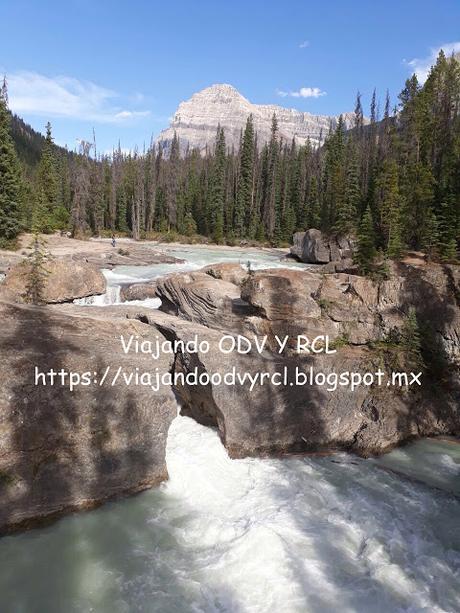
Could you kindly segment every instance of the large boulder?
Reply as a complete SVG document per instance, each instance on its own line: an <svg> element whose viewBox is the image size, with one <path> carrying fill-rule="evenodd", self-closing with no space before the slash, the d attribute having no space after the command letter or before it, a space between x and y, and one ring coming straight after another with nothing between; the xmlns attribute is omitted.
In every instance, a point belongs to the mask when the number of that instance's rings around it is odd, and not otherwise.
<svg viewBox="0 0 460 613"><path fill-rule="evenodd" d="M151 310L145 319L167 337L185 341L198 337L210 343L210 351L179 352L174 363L175 371L181 373L201 372L223 376L234 368L253 377L260 373L287 372L287 385L257 384L251 390L248 378L244 384L228 384L211 381L205 385L184 382L176 386L183 411L203 423L216 425L231 457L339 448L348 449L363 455L383 452L407 439L427 435L460 433L458 402L460 391L458 383L460 338L460 267L426 264L422 266L402 263L390 265L388 279L379 283L363 277L347 274L324 274L307 271L272 270L255 272L247 278L241 289L242 298L249 308L249 314L240 314L240 320L214 318L211 330L200 326L197 316L190 312L184 317L184 308L173 312L176 318ZM420 366L414 363L404 343L399 344L398 335L407 323L411 307L416 309L427 368L422 380L422 387L407 387L380 385L362 385L353 390L348 386L290 385L297 369L322 373L326 377L355 372L362 375L383 369L387 378L394 371L418 373ZM266 336L263 352L254 349L247 354L224 353L218 348L223 335L242 334L262 342ZM295 345L297 335L328 335L337 353L298 355ZM280 355L277 336L282 339L289 334L289 340ZM194 301L187 300L188 308L192 309L203 300L201 295ZM206 291L212 296L214 285L206 285ZM221 281L213 280L218 295ZM177 289L185 287L175 279Z"/></svg>
<svg viewBox="0 0 460 613"><path fill-rule="evenodd" d="M143 490L167 478L165 450L168 427L178 411L172 388L162 386L155 392L149 387L135 384L127 385L121 376L111 385L116 372L154 371L153 365L163 373L170 372L173 356L165 354L154 362L149 354L123 353L120 338L122 334L127 341L132 334L140 341L160 339L165 340L157 330L135 319L127 320L126 316L134 317L136 312L115 309L95 310L71 305L35 307L0 302L1 327L0 332L0 532L31 526L69 511L93 507L113 497ZM35 385L35 367L42 374L53 370L88 374L90 385L78 385L70 392L68 379Z"/></svg>
<svg viewBox="0 0 460 613"><path fill-rule="evenodd" d="M309 271L301 271L285 269L259 270L248 277L241 290L241 298L253 306L261 316L269 320L279 320L296 321L300 319L321 317L321 309L314 297L321 284L321 277Z"/></svg>
<svg viewBox="0 0 460 613"><path fill-rule="evenodd" d="M237 286L230 282L215 278L208 274L201 272L179 273L167 276L157 281L155 296L161 299L161 305L160 310L167 313L177 315L187 320L196 322L206 326L227 329L240 328L244 317L252 312L245 301L241 299L240 290Z"/></svg>
<svg viewBox="0 0 460 613"><path fill-rule="evenodd" d="M224 263L210 264L199 270L213 277L239 286L248 278L248 270L243 268L240 263L228 262L222 262Z"/></svg>
<svg viewBox="0 0 460 613"><path fill-rule="evenodd" d="M414 307L420 322L425 344L438 362L449 361L460 365L460 265L442 265L434 263L407 260L402 262L392 262L389 266L389 278L379 284L377 309L380 315L383 328L387 334L392 329L401 326L410 307Z"/></svg>
<svg viewBox="0 0 460 613"><path fill-rule="evenodd" d="M253 317L245 321L248 327L260 334L282 335L287 334L292 337L299 334L314 336L327 333L332 340L343 337L351 344L363 344L380 338L376 308L377 287L375 283L363 277L343 274L325 275L310 271L284 270L274 270L256 271L242 286L242 297L254 310Z"/></svg>
<svg viewBox="0 0 460 613"><path fill-rule="evenodd" d="M383 334L380 328L380 318L377 311L378 285L369 279L359 276L344 274L324 275L316 297L321 306L323 314L331 323L327 328L331 325L336 327L340 335L352 344L359 345L382 339Z"/></svg>
<svg viewBox="0 0 460 613"><path fill-rule="evenodd" d="M321 271L323 273L346 273L358 275L359 273L359 267L354 263L352 258L344 258L340 260L332 261L323 265Z"/></svg>
<svg viewBox="0 0 460 613"><path fill-rule="evenodd" d="M50 258L43 262L43 285L40 293L43 303L53 303L70 302L76 299L105 293L106 282L102 273L94 266L85 262L79 262L63 259ZM1 295L5 299L19 303L28 302L30 293L28 289L33 282L32 264L30 260L24 260L9 270L0 288Z"/></svg>
<svg viewBox="0 0 460 613"><path fill-rule="evenodd" d="M389 273L387 279L377 282L365 277L346 273L330 274L311 271L273 270L255 271L242 286L242 297L253 309L253 317L247 318L246 325L252 330L263 334L268 332L296 334L304 328L310 335L325 329L332 339L341 338L354 345L361 345L384 340L404 325L411 307L415 308L422 327L431 339L425 338L425 342L433 344L438 348L434 353L446 352L446 358L460 363L460 267L417 261L416 265L410 262L388 263Z"/></svg>
<svg viewBox="0 0 460 613"><path fill-rule="evenodd" d="M322 264L326 264L330 262L337 262L343 259L349 260L352 256L353 250L353 243L351 239L346 237L330 237L324 234L320 230L314 229L310 229L305 232L298 232L294 234L291 250L291 254L301 261L307 263Z"/></svg>
<svg viewBox="0 0 460 613"><path fill-rule="evenodd" d="M327 376L345 372L375 372L382 365L381 356L364 346L343 346L333 355L278 355L275 351L265 350L260 352L254 348L245 355L234 352L226 354L220 348L229 346L228 332L213 330L151 310L146 316L146 320L168 338L183 341L185 345L196 338L209 342L209 350L178 351L174 365L174 372L181 374L175 388L180 400L182 413L191 416L201 423L216 426L231 458L324 450L347 449L365 456L386 451L402 441L415 437L434 434L460 433L460 427L454 391L441 398L434 388L427 385L422 394L398 388L361 385L352 391L351 387L313 384L296 385L296 369L308 374L310 370ZM258 377L262 373L271 378L277 372L282 384L273 384L266 378L263 384L258 381L251 390L249 377ZM213 377L207 384L196 385L193 373ZM244 383L227 379L233 372L247 378ZM220 346L225 333L226 341Z"/></svg>
<svg viewBox="0 0 460 613"><path fill-rule="evenodd" d="M218 293L220 289L223 289L224 295L229 295L229 284L240 286L248 276L248 272L243 269L240 264L231 262L208 265L194 273L177 273L167 277L168 281L166 283L163 279L156 281L126 285L121 288L120 296L122 301L142 300L164 296L166 298L165 293L172 291L176 300L177 283L181 283L190 289L192 282L194 291L198 292L200 287L206 292L210 284L209 280L202 276L202 274L210 275L210 277L224 282L224 284L211 284ZM237 289L231 288L230 291L231 299L239 297ZM168 311L175 310L168 307L169 302L165 299L165 305L162 310ZM179 309L182 304L182 300L177 300ZM188 309L184 314L189 313Z"/></svg>
<svg viewBox="0 0 460 613"><path fill-rule="evenodd" d="M157 285L155 281L152 282L136 283L122 286L120 292L120 298L122 302L125 302L137 300L144 300L158 297L157 296Z"/></svg>

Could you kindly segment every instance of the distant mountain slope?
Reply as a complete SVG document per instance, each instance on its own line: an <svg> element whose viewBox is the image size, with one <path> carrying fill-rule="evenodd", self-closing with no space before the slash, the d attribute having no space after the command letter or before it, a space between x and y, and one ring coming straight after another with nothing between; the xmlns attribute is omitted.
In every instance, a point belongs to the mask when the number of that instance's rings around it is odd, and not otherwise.
<svg viewBox="0 0 460 613"><path fill-rule="evenodd" d="M240 132L244 127L248 116L252 113L259 144L267 142L270 137L272 117L276 113L280 136L285 140L290 142L294 136L298 144L304 144L309 138L312 143L317 145L322 142L329 131L330 125L335 126L339 117L318 115L274 105L262 105L252 104L232 86L227 84L215 84L195 94L188 100L180 104L169 127L162 131L157 141L164 149L168 150L175 131L179 139L182 152L189 146L204 151L206 146L214 143L218 123L224 128L227 146L238 148L240 139ZM346 128L352 127L353 113L343 113Z"/></svg>
<svg viewBox="0 0 460 613"><path fill-rule="evenodd" d="M35 130L22 119L16 115L12 115L11 128L11 132L16 148L18 154L21 160L27 167L32 168L38 164L44 144L45 140L44 136Z"/></svg>
<svg viewBox="0 0 460 613"><path fill-rule="evenodd" d="M12 115L11 126L11 132L19 158L28 173L33 173L40 160L41 154L45 141L45 137L40 133L35 130L21 118L16 115ZM55 149L57 157L75 155L62 147L55 145Z"/></svg>

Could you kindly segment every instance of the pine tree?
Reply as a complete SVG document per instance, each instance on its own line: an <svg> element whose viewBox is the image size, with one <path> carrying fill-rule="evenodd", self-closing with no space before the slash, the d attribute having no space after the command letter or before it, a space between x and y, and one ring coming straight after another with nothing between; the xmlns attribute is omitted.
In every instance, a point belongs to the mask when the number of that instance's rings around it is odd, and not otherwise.
<svg viewBox="0 0 460 613"><path fill-rule="evenodd" d="M127 208L126 193L124 188L122 185L118 187L116 198L116 208L117 212L116 227L117 230L124 233L128 231L127 218Z"/></svg>
<svg viewBox="0 0 460 613"><path fill-rule="evenodd" d="M59 200L59 180L56 161L54 153L54 147L52 135L51 125L48 121L46 125L46 136L37 173L37 189L40 193L41 205L44 205L47 211L47 215L41 215L43 223L42 232L51 232L57 227L55 218L63 215L62 210L58 212L58 208L62 207L62 203Z"/></svg>
<svg viewBox="0 0 460 613"><path fill-rule="evenodd" d="M379 227L383 240L383 246L391 257L399 257L403 247L401 217L401 199L398 180L398 167L394 160L389 159L384 161L379 175L376 181L376 193L379 216Z"/></svg>
<svg viewBox="0 0 460 613"><path fill-rule="evenodd" d="M165 193L167 206L168 225L168 229L175 228L177 227L177 202L179 189L180 169L180 148L179 139L176 132L174 132L173 140L172 140L169 159L167 166L167 181Z"/></svg>
<svg viewBox="0 0 460 613"><path fill-rule="evenodd" d="M156 230L162 232L166 232L168 229L168 223L166 207L166 201L165 192L163 186L157 186L155 197L155 221L154 225Z"/></svg>
<svg viewBox="0 0 460 613"><path fill-rule="evenodd" d="M294 209L290 201L287 201L281 215L281 226L280 231L281 237L281 241L287 243L291 242L295 230L296 222L296 217Z"/></svg>
<svg viewBox="0 0 460 613"><path fill-rule="evenodd" d="M457 243L456 212L457 204L454 197L452 197L442 202L439 217L438 248L440 256L443 261L447 261L456 260L458 255L457 248Z"/></svg>
<svg viewBox="0 0 460 613"><path fill-rule="evenodd" d="M90 160L89 155L91 144L83 140L80 144L80 155L76 158L72 175L72 197L71 212L72 234L75 237L84 236L89 229L88 218L90 199Z"/></svg>
<svg viewBox="0 0 460 613"><path fill-rule="evenodd" d="M25 296L26 301L36 305L42 304L44 300L43 300L47 274L48 274L45 267L44 241L40 239L38 234L35 234L32 246L33 249L30 261L30 267L27 276Z"/></svg>
<svg viewBox="0 0 460 613"><path fill-rule="evenodd" d="M35 234L44 233L50 233L53 229L50 218L47 198L44 190L40 187L35 195L34 207L33 210L31 228Z"/></svg>
<svg viewBox="0 0 460 613"><path fill-rule="evenodd" d="M408 244L412 247L417 249L422 246L423 238L426 234L427 230L426 225L430 221L426 213L431 209L434 203L434 179L430 167L419 162L406 169L406 177L408 182L403 190L405 203L404 212L405 225L404 232Z"/></svg>
<svg viewBox="0 0 460 613"><path fill-rule="evenodd" d="M224 130L218 125L216 139L215 154L213 164L212 174L210 180L210 189L208 211L209 218L208 223L210 233L216 243L222 243L224 238L224 218L225 186L226 150Z"/></svg>
<svg viewBox="0 0 460 613"><path fill-rule="evenodd" d="M291 205L295 214L295 227L296 231L303 231L307 229L308 219L308 213L307 200L310 176L310 162L311 150L310 143L307 141L306 145L299 148L294 163L293 176L291 186Z"/></svg>
<svg viewBox="0 0 460 613"><path fill-rule="evenodd" d="M6 81L4 80L3 86L0 91L0 246L5 246L16 237L20 230L20 203L22 184L21 170L10 131L10 114L7 107L7 96Z"/></svg>
<svg viewBox="0 0 460 613"><path fill-rule="evenodd" d="M183 231L186 236L190 237L197 233L197 225L190 211L187 211L185 215L184 222Z"/></svg>
<svg viewBox="0 0 460 613"><path fill-rule="evenodd" d="M340 234L346 235L354 232L356 228L358 214L361 198L359 179L359 171L356 153L352 152L350 156L351 158L349 162L347 171L345 189L343 200L338 203L337 208L337 220L335 225L336 231Z"/></svg>
<svg viewBox="0 0 460 613"><path fill-rule="evenodd" d="M402 227L401 222L400 207L395 207L391 209L389 227L389 233L387 249L387 253L390 258L400 258L403 250Z"/></svg>
<svg viewBox="0 0 460 613"><path fill-rule="evenodd" d="M410 307L401 332L401 341L407 357L409 367L416 369L422 369L425 367L422 355L422 341L417 316L416 311L414 307Z"/></svg>
<svg viewBox="0 0 460 613"><path fill-rule="evenodd" d="M325 159L323 177L323 192L321 216L321 229L327 232L334 227L336 222L338 209L343 201L345 188L345 157L344 134L344 126L343 117L340 116L335 130L331 133L326 142L325 147Z"/></svg>
<svg viewBox="0 0 460 613"><path fill-rule="evenodd" d="M376 255L375 240L372 216L369 206L367 207L359 226L357 237L357 249L355 258L360 270L364 274L369 274L373 269L373 265Z"/></svg>
<svg viewBox="0 0 460 613"><path fill-rule="evenodd" d="M263 200L263 215L265 230L267 237L277 242L279 238L280 227L279 208L280 210L279 175L279 155L278 124L275 112L272 117L271 136L266 153L266 171Z"/></svg>
<svg viewBox="0 0 460 613"><path fill-rule="evenodd" d="M316 176L313 176L310 181L310 186L308 195L307 208L307 228L314 228L318 229L320 225L320 207L318 185L318 181Z"/></svg>
<svg viewBox="0 0 460 613"><path fill-rule="evenodd" d="M423 232L421 235L421 248L427 252L431 256L433 255L439 243L439 223L432 207L429 207L425 212L425 220L423 226Z"/></svg>
<svg viewBox="0 0 460 613"><path fill-rule="evenodd" d="M240 165L233 224L235 235L240 238L244 236L251 218L251 214L254 204L253 200L254 166L254 128L252 115L250 115L247 120L242 140L240 155Z"/></svg>
<svg viewBox="0 0 460 613"><path fill-rule="evenodd" d="M189 167L184 188L184 226L185 234L189 236L194 235L199 229L198 225L202 223L203 215L203 206L201 194L201 186L200 181L199 166L201 159L197 151L192 151L187 158Z"/></svg>
<svg viewBox="0 0 460 613"><path fill-rule="evenodd" d="M264 225L262 221L260 221L257 227L256 235L255 236L256 240L260 243L264 243L266 239Z"/></svg>

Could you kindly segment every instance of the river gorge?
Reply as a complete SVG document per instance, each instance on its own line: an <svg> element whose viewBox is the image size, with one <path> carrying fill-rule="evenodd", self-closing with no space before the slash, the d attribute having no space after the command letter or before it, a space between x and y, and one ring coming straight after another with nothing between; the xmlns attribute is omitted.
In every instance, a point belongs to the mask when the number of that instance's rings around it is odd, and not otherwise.
<svg viewBox="0 0 460 613"><path fill-rule="evenodd" d="M413 442L378 457L361 458L341 450L267 458L246 456L231 460L213 424L206 426L179 412L167 431L166 456L168 479L155 488L84 513L70 515L44 527L0 539L0 610L15 613L71 613L190 612L335 612L340 601L340 611L449 613L459 609L458 576L460 565L458 522L460 507L460 445L451 437L429 438ZM170 247L166 253L184 262L113 268L103 272L109 284L105 294L75 301L83 308L98 313L120 304L123 287L157 280L172 272L190 272L218 262L236 262L251 270L277 269L316 270L270 251L188 247ZM122 304L154 312L162 302L159 298L147 298Z"/></svg>
<svg viewBox="0 0 460 613"><path fill-rule="evenodd" d="M84 613L178 612L330 612L336 611L339 597L341 610L385 613L401 611L438 613L458 610L458 574L460 563L460 542L458 532L460 447L455 441L429 440L417 442L376 460L364 460L343 453L320 457L230 460L215 432L186 417L177 417L169 429L167 448L168 481L160 487L83 514L72 515L51 526L0 540L0 610L13 612Z"/></svg>

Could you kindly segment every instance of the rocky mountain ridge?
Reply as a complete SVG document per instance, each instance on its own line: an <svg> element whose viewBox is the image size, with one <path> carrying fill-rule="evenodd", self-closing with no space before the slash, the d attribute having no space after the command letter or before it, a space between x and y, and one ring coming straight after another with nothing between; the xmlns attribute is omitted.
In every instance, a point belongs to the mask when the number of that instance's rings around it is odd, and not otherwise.
<svg viewBox="0 0 460 613"><path fill-rule="evenodd" d="M156 142L168 153L175 131L179 139L181 151L185 153L186 147L197 148L203 153L214 144L217 128L219 124L225 129L227 147L238 149L241 133L248 117L252 113L259 146L269 141L273 114L277 116L279 132L282 139L289 142L295 137L297 143L303 145L309 140L314 145L321 145L330 128L337 124L338 116L316 115L291 108L286 108L276 105L265 105L253 104L239 93L237 89L228 84L215 84L194 94L189 100L181 102L168 128L162 131ZM352 127L353 113L343 113L346 128Z"/></svg>

